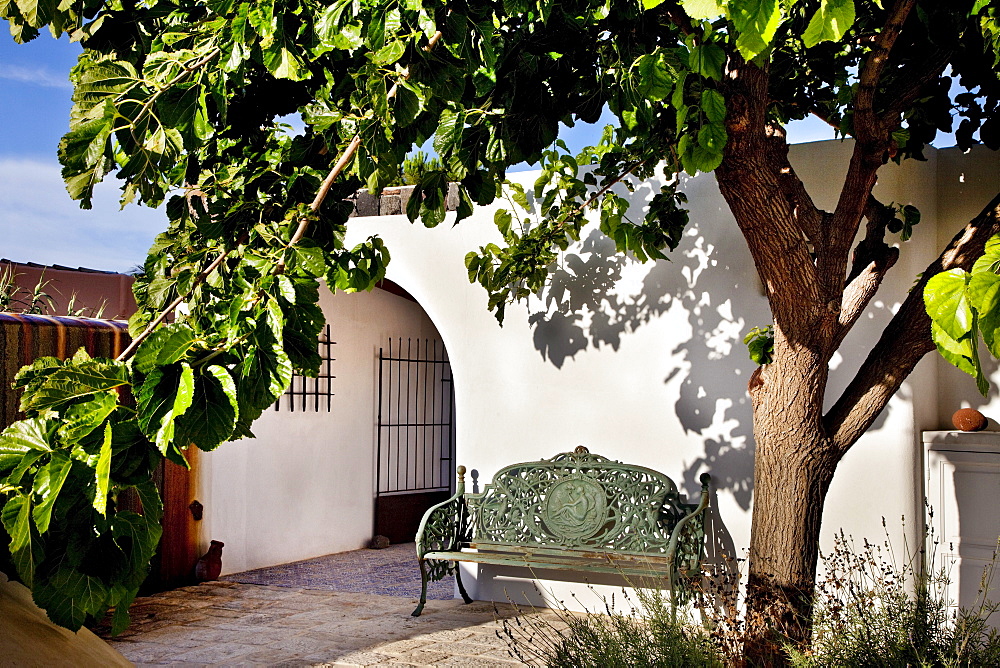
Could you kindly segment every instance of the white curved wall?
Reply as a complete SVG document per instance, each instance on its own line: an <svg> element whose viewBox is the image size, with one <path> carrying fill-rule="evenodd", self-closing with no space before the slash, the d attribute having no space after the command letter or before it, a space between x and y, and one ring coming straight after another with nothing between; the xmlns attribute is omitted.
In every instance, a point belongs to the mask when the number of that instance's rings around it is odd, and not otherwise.
<svg viewBox="0 0 1000 668"><path fill-rule="evenodd" d="M393 252L389 276L415 295L437 325L449 349L455 376L458 462L478 471L481 484L506 463L552 456L582 443L605 456L656 468L675 478L685 493L696 494L699 474L713 474L713 532L708 553L743 556L749 540L753 463L752 424L746 384L753 367L741 339L750 328L771 321L751 258L711 175L685 181L691 209L691 228L669 262L642 265L615 255L609 242L593 227L584 231L583 241L567 253L544 296L509 309L502 329L487 311L484 290L467 282L464 254L498 238L491 208L481 209L469 220L428 230L399 216L353 221L348 239L353 243L378 232ZM924 359L877 422L840 465L825 511L823 547L829 549L834 531L883 539L882 516L897 544L902 543L901 517L906 517L908 543L914 546L922 502L920 430L938 427L937 362ZM885 166L876 192L882 201L917 205L923 218L889 279L834 361L829 402L843 388L915 279L938 252L936 228L939 212L956 194L938 184L938 153L947 153L950 163L963 161L954 151L928 149L929 161ZM850 144L835 141L793 146L792 160L820 207L832 208L850 155ZM505 574L484 569L473 588L475 596L504 600L503 588L524 588ZM646 183L633 199L639 207L654 189ZM515 179L530 185L537 173L514 174Z"/></svg>
<svg viewBox="0 0 1000 668"><path fill-rule="evenodd" d="M266 411L252 427L257 438L231 442L200 458L197 497L205 506L205 519L200 523L199 538L205 550L212 539L224 542L223 558L224 574L273 565L364 547L373 533L377 407L378 350L389 338L440 339L435 327L417 303L376 288L372 293L352 294L321 292L321 304L332 331L335 381L332 412L306 412Z"/></svg>
<svg viewBox="0 0 1000 668"><path fill-rule="evenodd" d="M203 539L225 540L225 569L230 572L362 546L371 533L374 353L386 336L437 328L449 352L456 386L457 462L477 471L482 485L504 464L552 456L581 444L608 457L655 468L673 477L687 495L695 495L701 472L713 475L710 559L723 553L743 557L749 541L753 464L752 424L745 384L754 368L741 341L747 330L771 320L748 252L711 175L686 180L692 225L669 262L642 265L620 257L594 227L585 230L582 242L565 255L547 291L527 304L510 307L502 329L487 310L485 291L467 281L464 254L500 237L493 226L493 208L483 208L463 223L426 229L399 216L353 219L347 241L354 244L377 232L393 254L388 276L417 298L430 320L414 312L387 320L378 315L391 295L323 297L329 320L348 322L361 350L340 377L358 378L358 386L337 396L361 418L354 427L336 428L321 414L292 424L271 413L256 426L257 441L232 443L209 455L200 493L207 500ZM921 363L877 422L841 463L827 500L822 547L829 549L833 533L842 529L858 538L884 539L882 516L896 545L902 542L901 518L906 516L909 545L916 545L923 496L920 431L939 427L973 387L930 356ZM842 389L919 273L932 260L952 228L975 214L1000 187L995 155L928 149L928 161L885 166L876 192L882 201L917 205L923 218L889 279L834 360L829 401ZM835 141L793 146L792 160L820 207L833 208L851 145ZM469 571L473 596L500 600L526 589L523 572ZM643 184L632 201L639 208L659 184ZM535 173L513 175L523 183L533 183Z"/></svg>

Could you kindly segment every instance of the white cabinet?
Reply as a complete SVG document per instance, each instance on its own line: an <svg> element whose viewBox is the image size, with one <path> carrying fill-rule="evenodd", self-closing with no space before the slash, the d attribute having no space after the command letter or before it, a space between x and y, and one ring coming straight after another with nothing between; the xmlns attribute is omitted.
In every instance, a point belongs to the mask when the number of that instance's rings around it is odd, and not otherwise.
<svg viewBox="0 0 1000 668"><path fill-rule="evenodd" d="M952 581L950 597L962 608L974 605L985 565L990 562L1000 534L1000 432L968 432L934 431L924 433L927 478L926 497L934 512L933 527L940 540L937 550L937 565L951 565L950 577ZM998 567L991 586L990 599L1000 601L1000 567ZM995 614L992 625L1000 627L1000 621Z"/></svg>

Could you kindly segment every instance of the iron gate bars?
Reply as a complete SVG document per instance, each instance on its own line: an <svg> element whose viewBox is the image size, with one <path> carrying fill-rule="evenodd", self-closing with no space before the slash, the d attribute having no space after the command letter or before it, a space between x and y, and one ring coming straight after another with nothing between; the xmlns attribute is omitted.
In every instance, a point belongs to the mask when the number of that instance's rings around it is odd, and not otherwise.
<svg viewBox="0 0 1000 668"><path fill-rule="evenodd" d="M452 487L453 435L453 390L450 365L444 345L435 340L406 339L406 344L400 336L394 350L392 338L388 343L388 354L383 347L379 351L379 374L376 496L417 492L450 491Z"/></svg>

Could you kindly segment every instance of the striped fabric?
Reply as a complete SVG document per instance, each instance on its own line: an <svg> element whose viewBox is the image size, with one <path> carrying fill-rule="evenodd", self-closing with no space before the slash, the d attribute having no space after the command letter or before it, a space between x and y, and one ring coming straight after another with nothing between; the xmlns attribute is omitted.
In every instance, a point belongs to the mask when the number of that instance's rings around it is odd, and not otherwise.
<svg viewBox="0 0 1000 668"><path fill-rule="evenodd" d="M48 356L67 359L83 346L92 357L114 358L127 346L130 340L126 322L75 317L60 317L6 313L0 312L0 430L21 417L18 411L19 393L10 388L18 370L38 358Z"/></svg>

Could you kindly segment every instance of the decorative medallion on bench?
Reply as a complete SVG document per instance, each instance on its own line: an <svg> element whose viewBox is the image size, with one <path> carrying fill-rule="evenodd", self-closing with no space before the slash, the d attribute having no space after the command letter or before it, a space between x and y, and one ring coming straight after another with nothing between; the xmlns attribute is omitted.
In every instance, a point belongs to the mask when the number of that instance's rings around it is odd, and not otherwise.
<svg viewBox="0 0 1000 668"><path fill-rule="evenodd" d="M464 492L465 467L459 465L457 492L452 498L427 510L416 536L417 555L422 577L422 596L413 616L420 615L426 601L427 584L454 572L463 600L470 602L457 567L457 561L536 568L620 574L628 578L664 578L675 591L683 590L687 581L699 573L704 536L703 513L708 504L710 475L701 475L702 493L698 505L681 503L675 482L655 470L613 461L578 446L574 452L560 454L550 459L516 464L501 469L480 494Z"/></svg>

